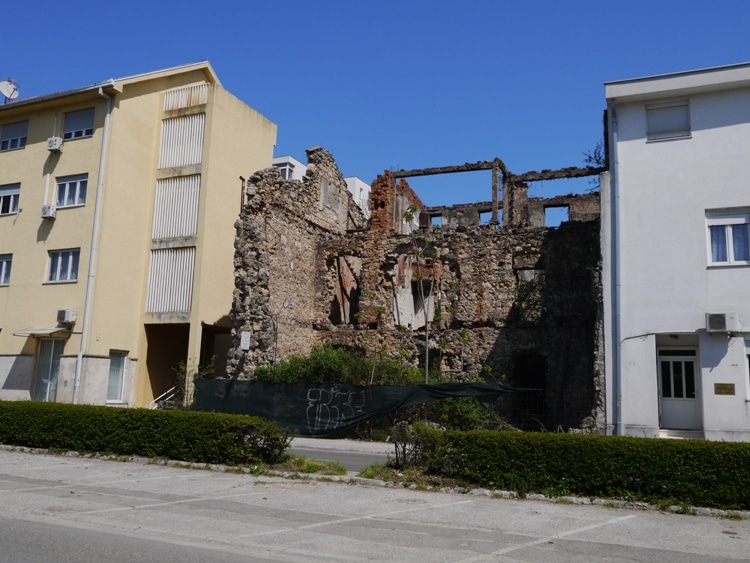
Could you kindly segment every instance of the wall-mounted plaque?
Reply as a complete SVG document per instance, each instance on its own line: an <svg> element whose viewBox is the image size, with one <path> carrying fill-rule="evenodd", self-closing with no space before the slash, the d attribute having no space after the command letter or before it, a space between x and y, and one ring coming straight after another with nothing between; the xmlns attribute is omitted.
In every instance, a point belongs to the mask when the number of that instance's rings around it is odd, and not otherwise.
<svg viewBox="0 0 750 563"><path fill-rule="evenodd" d="M715 395L735 395L735 384L731 383L714 383L714 391Z"/></svg>

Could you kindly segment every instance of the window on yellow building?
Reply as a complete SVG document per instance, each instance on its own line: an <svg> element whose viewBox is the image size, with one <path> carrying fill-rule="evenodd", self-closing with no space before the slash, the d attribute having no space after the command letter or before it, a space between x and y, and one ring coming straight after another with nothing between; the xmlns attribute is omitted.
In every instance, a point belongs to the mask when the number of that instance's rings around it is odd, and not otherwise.
<svg viewBox="0 0 750 563"><path fill-rule="evenodd" d="M72 176L62 177L57 179L57 192L56 203L57 207L65 207L80 206L85 204L86 197L88 174Z"/></svg>
<svg viewBox="0 0 750 563"><path fill-rule="evenodd" d="M26 146L27 139L28 121L19 122L3 125L0 131L0 151L4 151L23 148Z"/></svg>
<svg viewBox="0 0 750 563"><path fill-rule="evenodd" d="M0 286L9 285L11 271L12 259L12 254L0 254Z"/></svg>
<svg viewBox="0 0 750 563"><path fill-rule="evenodd" d="M13 214L18 213L18 204L20 192L20 183L0 185L0 215Z"/></svg>
<svg viewBox="0 0 750 563"><path fill-rule="evenodd" d="M65 249L67 250L50 251L49 269L47 281L52 282L73 282L77 280L80 253L80 249Z"/></svg>
<svg viewBox="0 0 750 563"><path fill-rule="evenodd" d="M94 108L87 108L87 109L69 112L65 113L63 132L63 139L68 140L91 136L93 134L94 112Z"/></svg>

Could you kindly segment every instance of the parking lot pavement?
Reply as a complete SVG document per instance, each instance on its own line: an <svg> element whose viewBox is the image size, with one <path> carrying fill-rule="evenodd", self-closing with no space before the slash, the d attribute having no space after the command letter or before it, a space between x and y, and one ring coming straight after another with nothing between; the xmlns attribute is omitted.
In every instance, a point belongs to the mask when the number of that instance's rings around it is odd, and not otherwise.
<svg viewBox="0 0 750 563"><path fill-rule="evenodd" d="M135 462L121 462L0 450L0 559L7 561L145 561L150 560L190 562L197 561L547 561L746 561L750 546L750 521L611 508L605 506L502 499L479 494L425 492L400 488L239 474L215 468L208 471Z"/></svg>

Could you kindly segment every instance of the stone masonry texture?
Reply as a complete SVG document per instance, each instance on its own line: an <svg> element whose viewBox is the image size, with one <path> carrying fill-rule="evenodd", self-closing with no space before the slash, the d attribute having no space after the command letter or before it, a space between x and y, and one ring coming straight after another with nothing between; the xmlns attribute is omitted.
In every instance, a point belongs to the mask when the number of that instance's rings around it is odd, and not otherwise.
<svg viewBox="0 0 750 563"><path fill-rule="evenodd" d="M258 171L247 180L244 207L236 224L235 277L232 317L233 348L229 352L227 378L252 379L255 367L272 364L293 354L306 354L317 342L362 349L369 354L388 354L419 367L425 358L425 322L405 325L425 311L416 279L429 294L429 364L443 381L487 381L540 390L534 393L501 399L498 404L511 422L520 428L602 432L604 427L604 390L598 193L555 197L547 200L527 197L527 182L538 179L532 173L505 177L503 207L507 225L479 225L479 209L486 212L488 203L427 210L429 214L465 219L444 221L442 228L428 228L400 235L399 200L426 209L406 181L386 171L373 182L369 225L351 198L333 157L321 147L308 150L308 172L302 181L284 181L275 168ZM544 227L544 207L569 208L569 219L556 228ZM546 171L543 179L592 175L588 169L566 169L554 172ZM249 338L249 350L241 349L242 334ZM404 317L404 308L415 311L413 317Z"/></svg>

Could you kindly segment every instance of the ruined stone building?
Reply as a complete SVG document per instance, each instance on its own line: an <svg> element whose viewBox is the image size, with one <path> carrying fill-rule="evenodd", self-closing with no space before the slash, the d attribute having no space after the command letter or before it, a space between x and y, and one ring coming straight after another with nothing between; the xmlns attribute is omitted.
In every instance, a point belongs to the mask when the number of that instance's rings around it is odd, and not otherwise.
<svg viewBox="0 0 750 563"><path fill-rule="evenodd" d="M424 368L426 345L429 367L439 381L489 381L540 390L521 399L504 399L503 412L513 424L526 428L602 430L604 426L599 227L599 196L598 192L545 199L528 197L528 185L535 181L596 175L601 169L581 168L511 174L499 159L458 166L382 173L372 184L369 222L355 204L332 156L322 148L307 150L308 168L302 181L283 179L277 167L259 171L248 179L235 245L235 286L232 315L233 344L227 364L229 378L251 379L256 366L272 364L294 353L306 354L316 342L361 349L371 354L388 353ZM426 207L408 183L407 177L466 172L474 170L493 171L492 201L446 207ZM544 226L545 207L568 207L568 220L555 229ZM489 224L480 224L480 215L491 213Z"/></svg>

